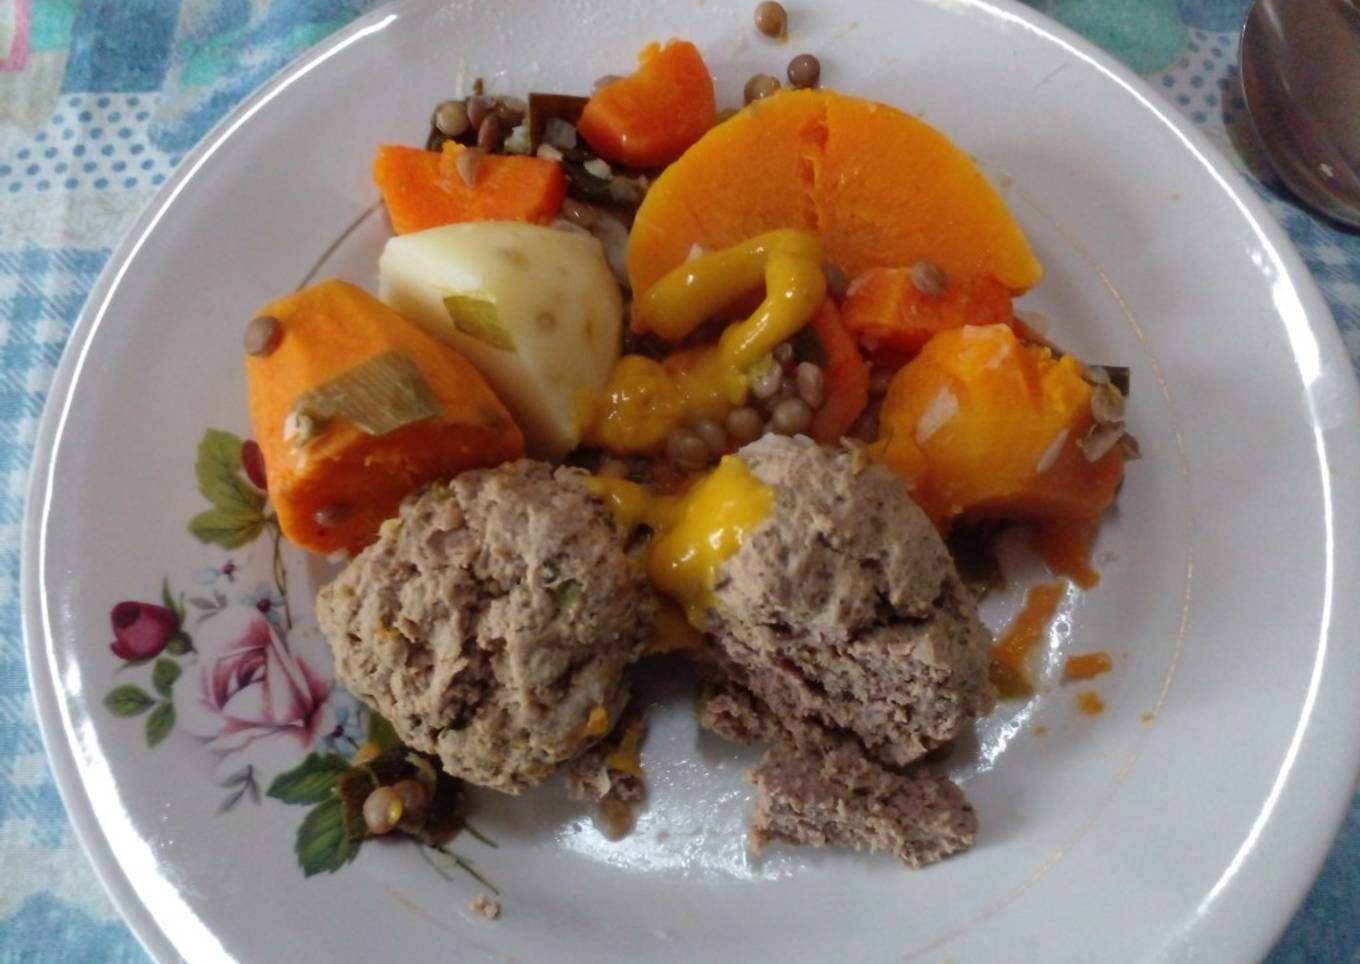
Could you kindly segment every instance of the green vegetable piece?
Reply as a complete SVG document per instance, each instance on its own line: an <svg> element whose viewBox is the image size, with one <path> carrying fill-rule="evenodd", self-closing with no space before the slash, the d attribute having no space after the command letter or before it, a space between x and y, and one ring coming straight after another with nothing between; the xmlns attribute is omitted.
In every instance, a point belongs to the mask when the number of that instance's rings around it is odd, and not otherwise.
<svg viewBox="0 0 1360 964"><path fill-rule="evenodd" d="M581 603L583 592L580 583L572 579L568 579L555 586L551 590L557 605L560 609L568 611L574 610Z"/></svg>
<svg viewBox="0 0 1360 964"><path fill-rule="evenodd" d="M291 413L300 426L317 426L317 432L303 434L297 444L306 444L332 419L338 416L346 418L362 432L376 436L385 435L410 424L439 414L439 406L423 374L407 356L395 351L388 351L374 357L299 396Z"/></svg>
<svg viewBox="0 0 1360 964"><path fill-rule="evenodd" d="M501 323L494 303L485 299L467 295L451 294L443 298L444 306L455 326L462 333L499 350L513 351L516 345L510 331Z"/></svg>

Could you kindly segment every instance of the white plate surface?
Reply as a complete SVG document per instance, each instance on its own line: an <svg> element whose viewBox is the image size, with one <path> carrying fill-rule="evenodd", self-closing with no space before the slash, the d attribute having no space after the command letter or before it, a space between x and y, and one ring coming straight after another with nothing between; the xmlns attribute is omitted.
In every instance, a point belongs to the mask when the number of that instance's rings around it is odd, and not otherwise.
<svg viewBox="0 0 1360 964"><path fill-rule="evenodd" d="M1079 39L1016 3L930 0L794 5L794 45L773 47L750 29L751 0L473 4L412 0L367 16L286 70L204 140L110 261L71 337L39 436L24 547L25 630L41 722L65 802L99 873L141 939L159 960L699 960L1249 960L1266 952L1318 869L1354 783L1360 727L1360 576L1356 548L1360 402L1332 320L1296 253L1230 165L1139 80ZM231 552L197 543L184 524L207 505L195 487L194 450L208 427L247 433L239 342L244 319L315 268L371 286L386 228L378 215L345 232L376 201L367 166L379 141L419 142L430 105L482 74L495 91L586 90L595 76L624 69L644 42L674 34L697 41L730 103L753 71L778 72L796 46L822 56L824 84L917 111L972 153L1003 189L1046 267L1046 280L1019 305L1052 317L1055 336L1086 358L1132 366L1131 424L1144 446L1096 548L1105 579L1094 592L1069 595L1044 651L1044 692L980 725L977 753L957 766L984 827L972 853L917 874L882 858L781 850L755 860L741 841L747 804L740 753L694 732L683 679L664 685L646 757L653 801L632 838L612 845L552 790L509 805L478 797L478 826L502 843L495 851L462 837L457 845L504 891L505 916L491 924L466 910L480 888L465 876L442 877L410 846L368 845L340 872L303 878L292 849L304 809L266 798L217 813L246 762L262 787L318 745L247 719L250 747L237 746L188 704L206 664L258 610L253 589L274 579L268 539ZM111 607L125 599L156 604L165 579L174 593L209 600L221 590L228 611L210 616L191 604L185 620L199 653L178 658L177 723L158 746L147 747L144 715L118 718L101 702L114 685L137 685L157 700L148 665L127 668L109 651ZM326 569L284 550L294 626L280 660L330 678L307 602ZM1056 685L1063 654L1107 648L1117 667L1095 684L1108 708L1095 718L1076 713L1074 687ZM311 707L343 750L349 701L339 692ZM1017 603L1016 593L987 602L988 622L1001 626Z"/></svg>

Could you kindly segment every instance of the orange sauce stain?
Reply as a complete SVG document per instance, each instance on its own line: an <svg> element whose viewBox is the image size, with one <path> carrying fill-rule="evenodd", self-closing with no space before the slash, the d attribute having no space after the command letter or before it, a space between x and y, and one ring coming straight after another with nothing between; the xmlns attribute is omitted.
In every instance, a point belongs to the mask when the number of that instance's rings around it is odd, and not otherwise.
<svg viewBox="0 0 1360 964"><path fill-rule="evenodd" d="M1039 724L1034 727L1033 733L1038 737L1044 737L1049 733L1049 729L1047 725L1043 724Z"/></svg>
<svg viewBox="0 0 1360 964"><path fill-rule="evenodd" d="M1024 606L1001 639L992 649L990 673L991 679L1002 698L1017 698L1031 695L1034 690L1032 672L1029 665L1030 653L1042 638L1057 609L1066 587L1060 582L1034 584L1028 591Z"/></svg>
<svg viewBox="0 0 1360 964"><path fill-rule="evenodd" d="M1070 656L1066 659L1064 669L1064 679L1068 681L1088 680L1108 672L1112 669L1112 659L1104 650L1089 653Z"/></svg>
<svg viewBox="0 0 1360 964"><path fill-rule="evenodd" d="M1090 565L1089 554L1097 523L1093 520L1077 520L1073 521L1050 521L1037 526L1033 531L1029 540L1029 546L1055 574L1067 576L1083 589L1091 589L1100 582L1100 574Z"/></svg>
<svg viewBox="0 0 1360 964"><path fill-rule="evenodd" d="M1092 690L1077 693L1077 704L1080 712L1087 715L1099 715L1105 708L1105 703L1098 693Z"/></svg>

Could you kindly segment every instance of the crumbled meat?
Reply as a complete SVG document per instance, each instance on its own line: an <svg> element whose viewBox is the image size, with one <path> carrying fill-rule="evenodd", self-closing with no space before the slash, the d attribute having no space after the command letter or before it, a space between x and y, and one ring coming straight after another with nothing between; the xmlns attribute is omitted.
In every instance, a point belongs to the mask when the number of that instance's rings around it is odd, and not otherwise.
<svg viewBox="0 0 1360 964"><path fill-rule="evenodd" d="M819 847L832 846L890 853L916 869L968 848L978 832L976 814L959 789L948 780L918 766L907 773L890 772L859 753L850 742L840 751L825 755L809 753L790 744L775 744L750 775L757 792L751 835L758 849L772 840Z"/></svg>
<svg viewBox="0 0 1360 964"><path fill-rule="evenodd" d="M890 852L915 869L967 848L976 836L976 814L956 786L921 762L899 770L885 766L870 757L857 737L802 720L782 720L746 688L710 672L704 684L699 711L699 725L735 742L773 742L774 746L750 775L758 790L751 833L757 849L770 841Z"/></svg>
<svg viewBox="0 0 1360 964"><path fill-rule="evenodd" d="M585 473L522 460L495 470L464 473L445 485L434 485L406 499L395 522L318 595L317 618L334 651L337 679L392 723L401 739L414 749L438 754L447 772L473 783L516 794L537 784L604 734L627 700L625 669L642 651L652 597L639 563L627 556L612 521L581 484Z"/></svg>

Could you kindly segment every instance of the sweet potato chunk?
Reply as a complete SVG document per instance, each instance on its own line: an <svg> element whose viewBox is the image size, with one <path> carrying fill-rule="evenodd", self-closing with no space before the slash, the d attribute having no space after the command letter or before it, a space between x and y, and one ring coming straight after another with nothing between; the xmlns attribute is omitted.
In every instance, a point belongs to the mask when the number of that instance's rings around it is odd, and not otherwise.
<svg viewBox="0 0 1360 964"><path fill-rule="evenodd" d="M525 447L520 430L474 367L453 349L439 342L362 290L339 280L326 281L270 304L259 313L278 321L277 344L268 353L246 356L251 421L265 460L270 493L283 533L297 545L315 552L357 551L375 538L381 523L394 515L402 498L421 485L471 468L492 466L521 456ZM356 416L332 413L338 409L363 413Z"/></svg>
<svg viewBox="0 0 1360 964"><path fill-rule="evenodd" d="M1112 501L1123 472L1123 454L1117 445L1092 463L1078 443L1092 425L1091 386L1082 377L1081 362L1069 355L1056 359L1047 348L1022 344L1007 325L946 330L930 340L918 356L896 374L884 402L875 453L911 485L913 497L941 527L958 517L1030 520L1095 520Z"/></svg>

